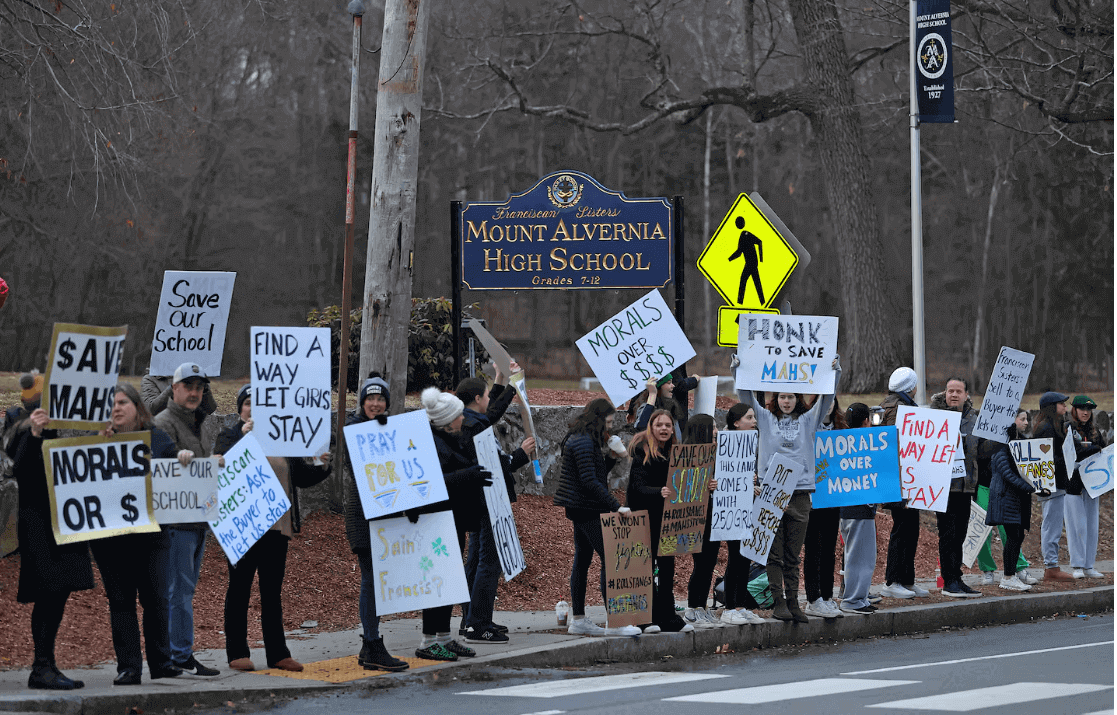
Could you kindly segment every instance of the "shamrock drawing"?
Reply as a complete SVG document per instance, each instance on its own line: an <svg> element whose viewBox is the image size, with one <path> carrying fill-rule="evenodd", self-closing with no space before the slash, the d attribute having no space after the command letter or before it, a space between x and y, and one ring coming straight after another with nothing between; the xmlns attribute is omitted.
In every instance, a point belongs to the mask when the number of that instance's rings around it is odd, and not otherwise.
<svg viewBox="0 0 1117 715"><path fill-rule="evenodd" d="M435 554L436 555L448 556L448 549L446 545L442 543L441 536L432 543L432 548Z"/></svg>
<svg viewBox="0 0 1117 715"><path fill-rule="evenodd" d="M427 557L423 556L419 563L419 568L426 574L434 565L432 561Z"/></svg>

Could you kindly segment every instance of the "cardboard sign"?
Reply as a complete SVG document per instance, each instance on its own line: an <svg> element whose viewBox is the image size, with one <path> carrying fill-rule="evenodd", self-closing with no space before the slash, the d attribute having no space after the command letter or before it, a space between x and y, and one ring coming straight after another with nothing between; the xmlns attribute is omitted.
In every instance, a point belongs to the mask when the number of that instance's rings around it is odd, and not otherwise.
<svg viewBox="0 0 1117 715"><path fill-rule="evenodd" d="M718 381L718 376L707 376L699 379L697 387L695 391L693 414L704 414L713 417L715 412Z"/></svg>
<svg viewBox="0 0 1117 715"><path fill-rule="evenodd" d="M429 421L423 410L388 417L387 425L382 426L374 420L344 427L345 442L366 519L372 519L447 500L448 496Z"/></svg>
<svg viewBox="0 0 1117 715"><path fill-rule="evenodd" d="M150 364L150 374L159 376L172 375L178 366L186 362L195 362L211 378L220 375L229 313L236 272L215 272L165 271L154 332Z"/></svg>
<svg viewBox="0 0 1117 715"><path fill-rule="evenodd" d="M736 388L759 391L822 394L833 394L835 390L835 372L831 366L837 350L838 318L830 316L809 316L746 314L739 317L738 355L740 362L735 378Z"/></svg>
<svg viewBox="0 0 1117 715"><path fill-rule="evenodd" d="M502 373L509 377L512 373L511 365L512 359L509 354L483 325L477 319L471 318L467 324L469 328L479 340Z"/></svg>
<svg viewBox="0 0 1117 715"><path fill-rule="evenodd" d="M492 475L492 485L482 488L491 525L496 547L505 581L509 581L526 567L523 551L518 536L511 505L503 475L498 444L491 426L473 438L479 465L488 470Z"/></svg>
<svg viewBox="0 0 1117 715"><path fill-rule="evenodd" d="M466 602L470 599L453 513L449 510L419 515L418 522L413 524L405 517L370 522L373 565L375 573L375 598L377 615L386 615Z"/></svg>
<svg viewBox="0 0 1117 715"><path fill-rule="evenodd" d="M332 398L330 378L330 330L324 328L252 327L250 334L252 389L252 413L255 426L254 433L267 456L316 457L329 451Z"/></svg>
<svg viewBox="0 0 1117 715"><path fill-rule="evenodd" d="M1008 442L1007 430L1015 420L1034 360L1035 355L1003 346L994 365L982 403L980 411L972 435L1004 443Z"/></svg>
<svg viewBox="0 0 1117 715"><path fill-rule="evenodd" d="M118 434L109 437L89 436L44 441L42 447L50 500L52 529L56 543L64 544L97 539L124 534L159 531L159 527L152 513L150 467L150 431Z"/></svg>
<svg viewBox="0 0 1117 715"><path fill-rule="evenodd" d="M989 538L993 526L985 525L987 511L975 502L971 502L970 507L970 514L966 537L963 543L962 558L963 564L968 568L972 567L982 547Z"/></svg>
<svg viewBox="0 0 1117 715"><path fill-rule="evenodd" d="M697 354L658 291L653 290L578 340L576 344L613 404L620 405L646 389L648 379L659 379Z"/></svg>
<svg viewBox="0 0 1117 715"><path fill-rule="evenodd" d="M221 470L218 457L196 458L187 466L181 465L177 459L152 459L152 501L154 517L161 525L208 522L218 502L218 475Z"/></svg>
<svg viewBox="0 0 1117 715"><path fill-rule="evenodd" d="M244 554L289 510L291 505L286 493L267 460L254 430L240 439L225 457L226 466L218 475L218 506L211 513L209 525L231 563L235 565Z"/></svg>
<svg viewBox="0 0 1117 715"><path fill-rule="evenodd" d="M1096 498L1114 489L1113 472L1113 461L1114 447L1111 443L1100 452L1084 460L1078 464L1080 477L1090 497Z"/></svg>
<svg viewBox="0 0 1117 715"><path fill-rule="evenodd" d="M753 485L757 469L757 450L759 433L755 430L720 431L717 436L717 448L714 475L718 485L712 497L712 509L709 516L711 527L710 542L738 540L745 537L753 504Z"/></svg>
<svg viewBox="0 0 1117 715"><path fill-rule="evenodd" d="M765 565L776 533L780 525L784 511L789 503L795 488L795 480L792 475L803 472L803 466L781 454L775 454L771 459L765 472L759 496L754 499L748 533L741 541L740 554L758 564Z"/></svg>
<svg viewBox="0 0 1117 715"><path fill-rule="evenodd" d="M867 428L816 432L815 442L815 492L811 500L814 508L821 508L897 502L901 499L897 430L893 425Z"/></svg>
<svg viewBox="0 0 1117 715"><path fill-rule="evenodd" d="M653 581L654 577L648 511L642 510L623 514L619 513L600 514L600 518L605 554L604 563L606 586L606 627L615 627L648 623L652 622Z"/></svg>
<svg viewBox="0 0 1117 715"><path fill-rule="evenodd" d="M902 498L907 499L910 508L942 512L946 511L950 482L954 470L955 454L959 449L959 435L961 414L955 411L905 406L901 405L897 411L896 424L898 435Z"/></svg>
<svg viewBox="0 0 1117 715"><path fill-rule="evenodd" d="M677 444L672 447L667 485L672 494L664 502L658 552L662 557L701 552L710 495L709 486L715 459L716 444Z"/></svg>
<svg viewBox="0 0 1117 715"><path fill-rule="evenodd" d="M55 323L44 381L43 405L51 420L47 427L94 430L100 430L109 424L128 326L114 328L60 323Z"/></svg>
<svg viewBox="0 0 1117 715"><path fill-rule="evenodd" d="M1037 491L1044 489L1055 490L1055 464L1053 446L1053 441L1050 437L1040 439L1016 440L1008 443L1012 457L1021 476L1032 484Z"/></svg>

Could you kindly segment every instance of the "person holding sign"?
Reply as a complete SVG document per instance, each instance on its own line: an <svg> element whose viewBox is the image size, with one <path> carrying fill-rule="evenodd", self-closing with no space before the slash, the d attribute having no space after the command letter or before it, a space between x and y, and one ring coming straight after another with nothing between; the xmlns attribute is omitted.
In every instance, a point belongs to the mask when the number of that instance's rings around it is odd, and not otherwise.
<svg viewBox="0 0 1117 715"><path fill-rule="evenodd" d="M721 617L722 622L731 625L758 624L763 622L763 618L739 604L747 603L745 595L753 563L740 552L740 540L727 541L728 561L723 581L725 608ZM757 429L757 420L753 408L738 402L728 410L726 417L726 427L728 431L753 431ZM744 475L755 490L758 483L755 468L760 462L758 453L754 460L754 471Z"/></svg>
<svg viewBox="0 0 1117 715"><path fill-rule="evenodd" d="M1025 531L1029 528L1031 516L1031 496L1036 490L1030 481L1021 476L1011 453L1009 444L997 444L998 449L991 458L992 477L990 482L988 507L985 521L986 525L1002 525L1004 530L1003 551L1004 577L999 584L1000 588L1013 591L1027 591L1033 587L1017 578L1017 562ZM1024 437L1017 431L1017 424L1008 427L1007 436L1010 441ZM1042 490L1040 496L1049 496L1050 492Z"/></svg>
<svg viewBox="0 0 1117 715"><path fill-rule="evenodd" d="M978 484L975 499L975 503L984 509L988 509L990 487L992 476L991 458L1005 444L994 440L982 439L979 443L977 459L978 473ZM992 534L991 532L977 553L977 562L982 573L982 585L994 585L996 566L992 551ZM1018 439L1028 439L1028 411L1018 408L1013 425ZM1039 581L1028 573L1027 568L1030 564L1021 552L1018 557L1015 572L1019 580L1028 585L1033 585ZM999 530L1002 543L1006 542L1007 536L1004 527L1000 525Z"/></svg>
<svg viewBox="0 0 1117 715"><path fill-rule="evenodd" d="M1068 482L1064 504L1068 550L1073 578L1104 578L1103 574L1094 568L1098 544L1100 498L1091 497L1083 484L1077 466ZM1082 461L1107 445L1105 438L1101 436L1094 424L1093 416L1096 403L1086 395L1076 395L1071 403L1071 426L1083 441L1082 449L1077 454L1078 461Z"/></svg>
<svg viewBox="0 0 1117 715"><path fill-rule="evenodd" d="M168 403L172 401L173 375L161 376L152 375L149 368L141 381L140 391L145 405L153 417L166 409ZM210 385L207 380L204 384L200 407L207 415L216 412L217 405L212 393Z"/></svg>
<svg viewBox="0 0 1117 715"><path fill-rule="evenodd" d="M959 598L980 597L981 593L964 582L962 578L962 552L970 517L970 507L977 484L976 458L978 438L971 434L977 421L977 412L973 409L969 394L967 381L959 377L952 377L947 380L945 391L932 396L930 405L932 409L949 410L961 412L959 439L960 443L954 453L954 463L946 511L936 513L939 536L938 548L944 595Z"/></svg>
<svg viewBox="0 0 1117 715"><path fill-rule="evenodd" d="M1045 566L1044 581L1073 581L1073 576L1059 568L1059 541L1063 531L1065 495L1069 480L1066 462L1061 446L1066 438L1066 402L1070 397L1058 392L1050 391L1043 394L1040 399L1040 411L1036 419L1033 435L1034 439L1051 438L1054 446L1055 474L1055 489L1050 496L1041 498L1043 517L1041 529L1041 544Z"/></svg>
<svg viewBox="0 0 1117 715"><path fill-rule="evenodd" d="M639 395L631 400L628 409L630 421L635 420L635 430L639 432L644 430L653 411L664 408L670 412L675 424L675 438L680 441L688 420L689 392L697 388L701 376L686 377L684 365L673 373L668 373L658 380L649 379L646 385L647 391L641 404Z"/></svg>
<svg viewBox="0 0 1117 715"><path fill-rule="evenodd" d="M862 615L870 615L878 609L869 602L869 591L876 566L877 548L875 515L877 507L873 504L839 507L840 529L844 544L844 584L841 602L837 605L841 612ZM854 402L846 409L844 421L849 429L863 429L871 427L871 411L864 403Z"/></svg>
<svg viewBox="0 0 1117 715"><path fill-rule="evenodd" d="M886 586L880 591L883 597L906 599L931 596L929 592L915 584L915 568L914 563L920 534L919 511L909 507L906 500L884 505L892 514L892 526L889 536L885 574ZM907 366L896 368L890 376L888 385L889 393L880 404L882 409L880 425L895 425L899 406L916 407L915 396L917 388L918 374Z"/></svg>
<svg viewBox="0 0 1117 715"><path fill-rule="evenodd" d="M805 541L803 568L807 605L804 610L805 614L825 618L842 617L842 612L833 599L834 585L835 554L840 520L840 507L818 508L812 505ZM835 398L831 409L824 419L820 430L847 430L845 415Z"/></svg>
<svg viewBox="0 0 1117 715"><path fill-rule="evenodd" d="M258 572L262 631L268 667L295 672L303 671L303 666L292 657L285 641L281 597L289 541L293 537L291 513L289 509L248 550L235 564L229 562L229 577L224 610L224 627L226 639L226 652L230 668L241 671L252 671L256 668L251 660L248 641L247 614L253 581ZM309 488L325 480L331 472L329 451L319 457L324 464L315 468L304 458L282 457L266 457L289 500L295 488ZM252 415L251 384L246 384L240 389L237 397L238 421L218 435L214 449L214 456L226 455L254 426Z"/></svg>
<svg viewBox="0 0 1117 715"><path fill-rule="evenodd" d="M13 472L19 488L18 533L21 555L17 602L34 604L31 616L31 630L34 646L34 659L27 686L34 689L71 690L83 687L83 681L70 679L59 670L55 662L55 642L70 592L93 589L94 582L87 542L60 545L55 542L51 521L51 503L43 455L43 440L56 438L56 431L44 429L50 420L46 410L38 407L25 419L17 423L6 451L14 463Z"/></svg>

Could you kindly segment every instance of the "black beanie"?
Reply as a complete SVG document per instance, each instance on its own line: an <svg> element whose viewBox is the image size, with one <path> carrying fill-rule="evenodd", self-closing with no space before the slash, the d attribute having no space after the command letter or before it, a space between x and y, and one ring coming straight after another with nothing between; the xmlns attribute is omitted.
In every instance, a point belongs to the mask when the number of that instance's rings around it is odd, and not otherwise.
<svg viewBox="0 0 1117 715"><path fill-rule="evenodd" d="M390 392L388 384L377 372L372 372L367 380L363 383L358 396L358 407L363 408L364 401L369 395L376 394L383 395L386 403L386 408L390 408Z"/></svg>
<svg viewBox="0 0 1117 715"><path fill-rule="evenodd" d="M240 413L244 403L251 395L251 384L245 384L238 390L236 401L238 416Z"/></svg>

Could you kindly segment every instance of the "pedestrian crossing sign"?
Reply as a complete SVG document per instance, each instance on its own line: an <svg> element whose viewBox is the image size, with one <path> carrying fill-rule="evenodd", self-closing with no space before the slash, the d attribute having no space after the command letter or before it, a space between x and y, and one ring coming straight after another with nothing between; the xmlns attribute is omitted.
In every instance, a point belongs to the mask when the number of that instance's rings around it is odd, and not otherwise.
<svg viewBox="0 0 1117 715"><path fill-rule="evenodd" d="M739 319L741 315L762 313L767 314L780 314L780 310L775 308L763 309L749 308L745 309L728 306L721 306L718 311L717 330L717 345L723 347L737 347L739 340Z"/></svg>

